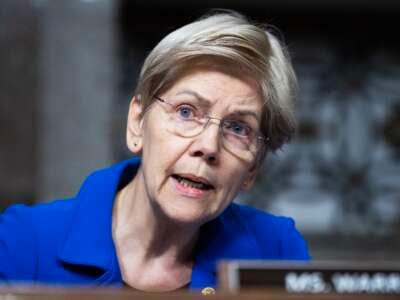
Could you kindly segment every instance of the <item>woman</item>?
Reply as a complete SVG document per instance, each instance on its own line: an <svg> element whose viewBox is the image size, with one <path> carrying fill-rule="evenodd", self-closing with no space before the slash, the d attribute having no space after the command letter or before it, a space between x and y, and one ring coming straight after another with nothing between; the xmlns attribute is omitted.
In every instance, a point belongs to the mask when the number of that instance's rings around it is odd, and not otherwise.
<svg viewBox="0 0 400 300"><path fill-rule="evenodd" d="M7 210L1 217L0 230L0 273L3 280L71 284L126 285L142 291L170 291L188 287L195 289L216 285L215 270L218 259L309 259L305 243L291 219L273 216L249 207L233 204L232 201L239 192L250 188L267 153L272 152L289 140L294 131L294 122L291 102L296 82L292 68L278 40L263 29L251 24L242 16L230 12L206 17L172 32L162 40L148 56L142 69L136 91L129 108L127 132L127 145L134 155L142 157L126 161L90 175L75 198L31 207L15 206Z"/></svg>

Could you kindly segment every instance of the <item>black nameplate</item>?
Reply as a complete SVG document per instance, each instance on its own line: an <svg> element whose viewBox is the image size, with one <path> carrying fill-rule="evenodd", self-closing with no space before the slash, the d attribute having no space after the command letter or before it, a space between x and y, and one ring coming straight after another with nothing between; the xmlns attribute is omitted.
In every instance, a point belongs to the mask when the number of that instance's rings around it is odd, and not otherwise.
<svg viewBox="0 0 400 300"><path fill-rule="evenodd" d="M227 261L221 263L219 269L219 283L221 288L226 290L235 291L242 289L256 289L267 288L277 290L283 290L289 293L301 293L324 294L328 293L347 294L400 294L400 265L395 263L375 263L371 262L365 263L343 262L282 262L260 261Z"/></svg>

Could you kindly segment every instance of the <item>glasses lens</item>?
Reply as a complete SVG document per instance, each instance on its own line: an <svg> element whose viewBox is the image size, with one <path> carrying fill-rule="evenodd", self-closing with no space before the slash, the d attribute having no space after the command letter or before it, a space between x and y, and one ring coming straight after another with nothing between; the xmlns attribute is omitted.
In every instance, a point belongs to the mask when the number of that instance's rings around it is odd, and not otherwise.
<svg viewBox="0 0 400 300"><path fill-rule="evenodd" d="M256 156L258 150L257 139L256 139L252 137L245 137L237 135L224 131L222 131L223 140L225 147L229 149L231 151L242 157L250 157L254 158L254 156Z"/></svg>
<svg viewBox="0 0 400 300"><path fill-rule="evenodd" d="M170 123L171 128L173 128L174 132L178 135L184 137L193 137L200 134L202 131L204 126L199 120L195 119L183 119L179 116L175 114L171 114Z"/></svg>
<svg viewBox="0 0 400 300"><path fill-rule="evenodd" d="M180 111L176 111L173 105L166 102L163 103L168 105L164 107L167 114L166 130L174 134L183 137L194 137L202 133L205 128L212 124L219 126L224 147L231 152L243 159L248 160L253 160L256 156L259 149L259 144L258 139L253 130L250 128L243 127L243 124L233 121L225 120L220 124L215 123L213 117L211 123L209 117L203 118L201 119L188 117Z"/></svg>

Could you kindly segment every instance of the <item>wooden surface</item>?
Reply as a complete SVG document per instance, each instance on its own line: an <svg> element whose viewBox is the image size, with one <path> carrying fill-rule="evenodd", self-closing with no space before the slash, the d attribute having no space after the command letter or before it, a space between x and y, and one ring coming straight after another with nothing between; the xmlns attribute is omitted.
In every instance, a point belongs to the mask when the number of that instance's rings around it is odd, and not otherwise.
<svg viewBox="0 0 400 300"><path fill-rule="evenodd" d="M57 300L72 299L78 299L97 300L110 299L114 300L137 299L155 300L162 299L186 299L190 300L201 299L205 297L210 297L216 300L225 300L229 299L236 300L263 300L267 299L274 300L282 300L286 299L293 300L304 300L308 299L315 300L336 300L340 299L349 300L357 299L370 300L389 300L400 299L400 295L347 295L327 294L307 295L289 294L278 291L270 290L254 290L243 291L238 294L234 294L218 292L215 295L207 296L202 295L200 291L196 292L162 293L141 293L127 289L99 288L57 288L39 287L16 286L12 287L0 287L0 300L10 300L53 299Z"/></svg>

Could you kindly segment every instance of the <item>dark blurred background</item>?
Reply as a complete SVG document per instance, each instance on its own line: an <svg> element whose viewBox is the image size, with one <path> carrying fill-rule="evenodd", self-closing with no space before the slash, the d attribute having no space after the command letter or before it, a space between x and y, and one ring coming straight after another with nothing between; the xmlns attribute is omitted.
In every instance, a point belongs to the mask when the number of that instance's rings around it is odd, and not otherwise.
<svg viewBox="0 0 400 300"><path fill-rule="evenodd" d="M308 242L314 259L400 260L400 70L399 7L390 1L380 0L361 1L259 0L180 1L86 0L52 1L48 0L0 0L0 210L15 202L34 203L73 196L86 176L92 171L129 157L124 140L127 108L144 58L165 34L197 18L212 8L235 9L256 21L273 25L275 31L288 45L300 83L298 106L299 131L293 143L267 159L258 182L251 193L240 195L237 200L279 214L293 216Z"/></svg>

